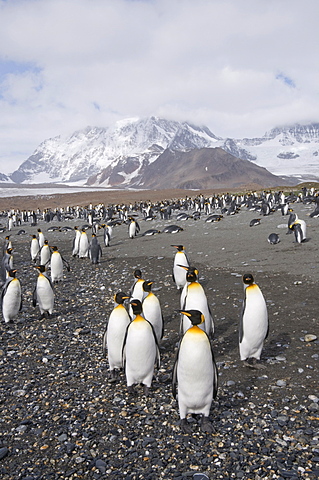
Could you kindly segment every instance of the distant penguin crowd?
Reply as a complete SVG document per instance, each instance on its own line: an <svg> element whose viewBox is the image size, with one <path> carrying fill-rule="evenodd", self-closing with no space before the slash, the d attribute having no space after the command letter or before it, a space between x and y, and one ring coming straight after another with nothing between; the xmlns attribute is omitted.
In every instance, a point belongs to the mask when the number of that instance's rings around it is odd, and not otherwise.
<svg viewBox="0 0 319 480"><path fill-rule="evenodd" d="M319 193L313 188L303 188L299 193L269 192L253 192L242 195L223 194L206 197L201 194L192 197L154 202L137 202L129 204L107 205L102 204L30 211L10 210L1 214L4 224L0 226L3 237L1 268L1 309L4 323L13 323L23 308L22 288L14 264L15 245L12 236L24 234L29 247L30 270L37 272L32 289L32 306L39 309L40 319L49 318L54 314L55 296L55 283L63 282L65 277L71 270L70 262L63 256L55 242L51 245L42 226L55 220L61 224L73 219L77 226L50 226L46 232L73 232L73 239L69 246L69 256L81 263L90 262L93 268L102 268L103 254L112 244L116 227L123 224L127 225L127 238L135 242L141 237L163 234L174 235L185 230L188 219L209 223L222 222L225 216L237 215L244 209L255 213L257 218L250 221L249 227L260 228L264 217L277 213L287 218L286 233L294 233L294 244L301 244L308 241L306 220L299 218L292 208L296 202L315 206L310 218L319 217ZM215 333L214 317L210 307L211 303L199 278L199 268L190 261L186 245L168 242L172 249L172 263L171 280L179 294L174 310L180 315L179 341L176 347L172 381L172 394L177 399L181 431L190 434L193 427L187 416L192 415L199 419L199 428L206 433L213 433L213 427L209 417L212 403L218 396L218 371L212 344ZM128 391L133 394L135 385L142 384L144 395L149 395L156 366L160 366L161 346L165 332L164 320L160 300L152 289L156 279L144 278L142 269L136 268L132 273L133 283L129 292L125 294L120 285L114 296L114 305L108 316L108 321L102 336L102 350L108 362L110 384L121 381L121 371L124 375ZM240 360L248 368L266 368L261 359L264 344L269 332L269 324L266 300L252 273L243 271L243 306L239 321L238 351ZM153 222L157 219L167 224L160 230L156 228L143 231L142 222ZM278 234L270 232L266 239L270 245L278 245L281 240ZM37 232L28 236L23 226L36 227Z"/></svg>

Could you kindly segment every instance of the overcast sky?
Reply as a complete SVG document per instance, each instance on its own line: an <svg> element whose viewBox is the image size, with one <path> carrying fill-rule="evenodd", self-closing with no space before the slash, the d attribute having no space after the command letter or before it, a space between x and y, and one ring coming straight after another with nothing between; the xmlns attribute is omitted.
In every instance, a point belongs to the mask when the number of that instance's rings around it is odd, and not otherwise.
<svg viewBox="0 0 319 480"><path fill-rule="evenodd" d="M156 116L208 126L216 136L237 138L261 136L275 126L319 121L319 0L9 0L0 0L0 172L11 173L47 138L72 133L89 125L105 127L122 118Z"/></svg>

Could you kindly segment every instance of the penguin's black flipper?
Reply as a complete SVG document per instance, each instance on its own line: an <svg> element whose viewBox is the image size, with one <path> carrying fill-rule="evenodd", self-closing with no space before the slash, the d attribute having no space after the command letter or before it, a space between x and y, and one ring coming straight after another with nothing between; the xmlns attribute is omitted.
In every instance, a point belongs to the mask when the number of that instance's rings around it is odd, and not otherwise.
<svg viewBox="0 0 319 480"><path fill-rule="evenodd" d="M176 360L174 364L173 372L172 377L172 393L175 400L177 396L177 367L178 361Z"/></svg>
<svg viewBox="0 0 319 480"><path fill-rule="evenodd" d="M65 265L68 272L70 272L70 265L68 261L66 260L61 256L63 264Z"/></svg>
<svg viewBox="0 0 319 480"><path fill-rule="evenodd" d="M2 310L3 301L7 288L7 284L4 284L2 287L1 291L0 304Z"/></svg>
<svg viewBox="0 0 319 480"><path fill-rule="evenodd" d="M172 278L174 283L176 283L174 273L174 269L172 269Z"/></svg>
<svg viewBox="0 0 319 480"><path fill-rule="evenodd" d="M178 382L177 375L178 359L179 355L179 345L177 350L176 357L174 363L173 371L172 376L172 393L175 400L177 396L177 386Z"/></svg>
<svg viewBox="0 0 319 480"><path fill-rule="evenodd" d="M102 348L103 356L105 357L107 353L107 327L106 327L103 335L102 344Z"/></svg>
<svg viewBox="0 0 319 480"><path fill-rule="evenodd" d="M33 293L32 299L32 303L33 307L36 307L37 301L36 288L35 286Z"/></svg>
<svg viewBox="0 0 319 480"><path fill-rule="evenodd" d="M243 326L243 317L246 306L246 294L244 300L243 304L242 313L240 318L239 331L239 343L241 343L243 338L244 333Z"/></svg>

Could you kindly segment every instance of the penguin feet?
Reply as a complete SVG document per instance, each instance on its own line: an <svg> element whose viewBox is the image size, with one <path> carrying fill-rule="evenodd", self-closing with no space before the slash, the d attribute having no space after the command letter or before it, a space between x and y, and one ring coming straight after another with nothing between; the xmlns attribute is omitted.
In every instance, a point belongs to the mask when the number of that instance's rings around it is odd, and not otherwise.
<svg viewBox="0 0 319 480"><path fill-rule="evenodd" d="M200 428L202 432L207 433L213 433L214 431L213 425L212 424L209 420L209 418L203 415L202 415L200 424Z"/></svg>
<svg viewBox="0 0 319 480"><path fill-rule="evenodd" d="M110 371L110 378L108 380L109 383L115 383L117 381L118 377L118 371L115 369Z"/></svg>
<svg viewBox="0 0 319 480"><path fill-rule="evenodd" d="M182 432L182 433L187 434L192 434L192 428L190 424L188 422L186 418L182 419L181 420L180 425Z"/></svg>
<svg viewBox="0 0 319 480"><path fill-rule="evenodd" d="M130 395L134 394L134 389L133 385L127 387L128 392Z"/></svg>
<svg viewBox="0 0 319 480"><path fill-rule="evenodd" d="M147 397L149 393L149 387L146 385L143 386L144 391L144 395Z"/></svg>
<svg viewBox="0 0 319 480"><path fill-rule="evenodd" d="M246 366L253 369L265 369L266 367L266 366L260 363L259 363L257 359L253 357L247 359L242 363Z"/></svg>

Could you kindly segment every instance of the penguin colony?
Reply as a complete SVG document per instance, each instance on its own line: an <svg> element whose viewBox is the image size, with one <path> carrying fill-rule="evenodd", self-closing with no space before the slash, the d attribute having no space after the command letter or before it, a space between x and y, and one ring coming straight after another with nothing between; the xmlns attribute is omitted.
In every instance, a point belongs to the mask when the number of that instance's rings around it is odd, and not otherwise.
<svg viewBox="0 0 319 480"><path fill-rule="evenodd" d="M316 207L311 217L319 217L319 197L316 192L304 190L298 195L285 195L281 192L276 193L248 194L244 196L223 195L209 198L200 195L193 199L189 198L152 204L144 202L129 205L74 207L52 211L23 212L17 211L4 212L3 217L7 217L7 226L1 230L5 234L24 223L37 227L39 222L50 223L53 219L62 220L74 219L87 223L81 226L69 227L49 227L46 231L74 231L74 237L68 253L81 261L90 261L95 267L100 263L103 251L98 238L99 229L103 230L102 246L107 247L112 246L113 229L124 222L128 227L128 238L134 240L139 236L151 236L161 233L175 234L183 230L181 226L173 224L165 226L163 230L149 229L139 235L141 228L135 217L139 217L148 222L157 218L185 222L190 218L199 221L206 216L205 223L221 222L224 216L238 214L243 207L263 217L278 212L284 216L288 216L287 233L294 233L295 243L300 244L306 241L306 222L298 217L289 206L296 202L315 203ZM199 271L190 261L182 244L170 244L175 253L172 262L172 279L180 296L175 309L180 315L180 339L177 346L172 379L172 392L178 403L181 430L185 433L191 433L192 428L186 417L190 414L199 418L201 431L209 433L213 432L213 426L209 419L210 409L218 391L218 373L212 346L215 330L213 317L205 291L198 278ZM156 365L160 366L161 341L164 334L164 324L160 301L152 290L154 279L144 279L140 268L133 272L134 282L128 294L118 291L114 295L114 307L110 314L103 335L102 347L109 364L109 383L120 381L119 371L124 370L128 391L133 392L134 384L142 384L145 396L149 394ZM265 368L264 364L260 361L264 343L269 331L267 306L264 296L251 273L244 273L243 278L243 307L239 322L239 356L244 365L253 368ZM64 281L65 272L71 272L70 264L61 254L56 245L50 245L45 233L39 227L36 234L32 234L30 242L30 267L39 274L34 280L32 302L34 307L39 307L41 318L53 315L55 298L54 283ZM1 304L3 320L6 324L15 320L22 308L22 290L14 265L14 246L10 235L6 235L3 244L1 267ZM271 233L267 240L272 246L280 243L279 235ZM250 222L249 226L260 225L262 218ZM24 235L25 231L21 228L16 235Z"/></svg>

